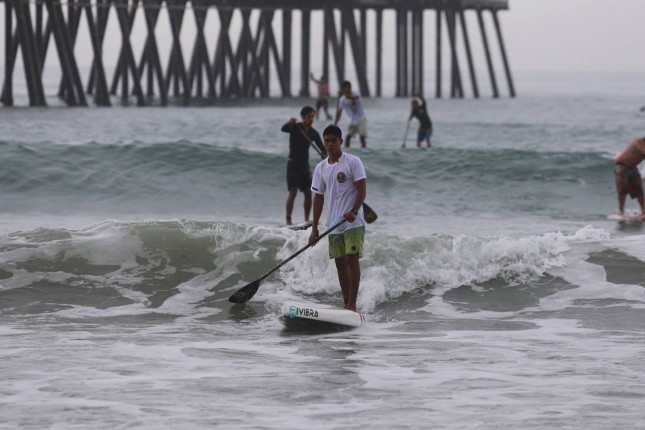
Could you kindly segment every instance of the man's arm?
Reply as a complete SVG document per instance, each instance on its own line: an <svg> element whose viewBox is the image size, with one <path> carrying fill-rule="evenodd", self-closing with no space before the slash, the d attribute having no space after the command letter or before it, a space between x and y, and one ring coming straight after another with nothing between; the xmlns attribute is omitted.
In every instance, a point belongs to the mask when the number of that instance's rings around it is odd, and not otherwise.
<svg viewBox="0 0 645 430"><path fill-rule="evenodd" d="M313 245L317 243L319 235L318 227L324 204L324 195L316 193L314 193L313 202L313 222L310 235L308 242L309 245Z"/></svg>
<svg viewBox="0 0 645 430"><path fill-rule="evenodd" d="M293 127L296 123L297 122L296 118L292 118L294 117L290 118L288 122L283 125L281 129L282 132L290 133L293 129Z"/></svg>
<svg viewBox="0 0 645 430"><path fill-rule="evenodd" d="M336 113L336 115L334 125L337 125L341 117L343 109L342 104L342 100L339 100L338 107Z"/></svg>
<svg viewBox="0 0 645 430"><path fill-rule="evenodd" d="M345 219L350 222L352 222L356 219L357 215L353 211L355 208L358 211L361 207L365 199L366 195L366 179L360 179L354 183L357 189L357 195L354 203L352 207L349 212L345 214Z"/></svg>
<svg viewBox="0 0 645 430"><path fill-rule="evenodd" d="M354 101L360 98L360 94L359 94L355 92L347 92L342 95L348 99Z"/></svg>
<svg viewBox="0 0 645 430"><path fill-rule="evenodd" d="M358 192L353 208L351 209L360 209L366 197L366 179L361 179L355 182L355 184Z"/></svg>

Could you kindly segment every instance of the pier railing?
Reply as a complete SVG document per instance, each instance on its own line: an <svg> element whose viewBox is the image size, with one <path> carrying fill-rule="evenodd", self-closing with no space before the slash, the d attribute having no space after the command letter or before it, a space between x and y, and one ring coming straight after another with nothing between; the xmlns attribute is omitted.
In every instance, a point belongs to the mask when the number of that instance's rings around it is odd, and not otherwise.
<svg viewBox="0 0 645 430"><path fill-rule="evenodd" d="M71 106L110 106L116 99L138 105L192 104L197 100L310 96L312 60L316 62L317 75L328 76L332 89L349 77L364 96L383 96L384 68L394 70L394 96L401 97L424 92L428 79L428 53L434 54L434 97L444 97L444 80L449 82L449 97L466 97L468 89L473 97L480 97L480 82L477 77L476 52L483 59L493 97L501 96L495 70L502 65L510 96L515 97L515 91L497 12L508 9L508 0L196 0L3 0L0 14L4 39L4 75L0 100L4 106L14 106L14 85L25 86L29 106L46 106L48 97L55 95ZM60 80L55 94L46 94L44 72L53 70ZM479 52L474 49L468 27L468 21L479 27ZM486 21L492 22L497 44L497 63L488 36ZM429 50L427 40L434 35L434 46ZM463 74L470 76L470 86L462 81ZM16 73L21 73L24 79L13 79ZM297 83L292 75L294 69L299 78Z"/></svg>

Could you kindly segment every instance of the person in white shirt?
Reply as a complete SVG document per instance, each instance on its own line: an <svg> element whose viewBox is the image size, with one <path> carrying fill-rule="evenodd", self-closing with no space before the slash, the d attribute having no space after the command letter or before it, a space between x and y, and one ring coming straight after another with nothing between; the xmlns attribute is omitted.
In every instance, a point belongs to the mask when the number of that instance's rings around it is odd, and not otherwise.
<svg viewBox="0 0 645 430"><path fill-rule="evenodd" d="M351 139L355 133L360 135L361 147L366 148L367 130L367 119L363 104L362 97L357 91L353 91L350 81L344 81L339 92L340 97L334 125L338 124L344 110L348 112L350 123L346 135L345 146L350 147Z"/></svg>
<svg viewBox="0 0 645 430"><path fill-rule="evenodd" d="M365 223L362 205L366 195L366 173L361 160L356 156L342 152L342 131L336 125L330 125L323 131L323 140L328 156L317 165L314 171L311 189L314 193L313 204L313 223L308 243L312 246L318 242L319 234L318 226L325 202L328 201L327 214L327 225L331 226L346 220L329 235L329 256L335 260L339 281L345 304L345 309L355 311L361 275L359 260L362 256L365 231Z"/></svg>

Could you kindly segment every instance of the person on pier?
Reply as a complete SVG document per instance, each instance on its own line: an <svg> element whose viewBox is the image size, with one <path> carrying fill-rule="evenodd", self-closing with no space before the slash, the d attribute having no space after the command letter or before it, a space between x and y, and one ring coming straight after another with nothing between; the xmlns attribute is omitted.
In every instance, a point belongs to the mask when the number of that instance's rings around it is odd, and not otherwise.
<svg viewBox="0 0 645 430"><path fill-rule="evenodd" d="M297 123L296 118L291 118L282 126L281 131L289 134L289 152L287 166L287 180L288 196L286 202L286 225L292 225L292 213L295 200L298 190L302 191L304 198L304 212L305 222L309 221L312 203L311 186L312 176L309 164L309 147L313 146L323 160L327 155L324 145L319 134L312 126L317 111L312 106L304 106L300 113L302 121Z"/></svg>
<svg viewBox="0 0 645 430"><path fill-rule="evenodd" d="M348 81L344 81L339 92L340 97L334 125L338 124L344 110L348 113L350 123L346 134L345 147L350 147L351 139L355 134L359 135L362 147L366 148L367 130L367 119L361 95L356 91L352 91L352 84Z"/></svg>

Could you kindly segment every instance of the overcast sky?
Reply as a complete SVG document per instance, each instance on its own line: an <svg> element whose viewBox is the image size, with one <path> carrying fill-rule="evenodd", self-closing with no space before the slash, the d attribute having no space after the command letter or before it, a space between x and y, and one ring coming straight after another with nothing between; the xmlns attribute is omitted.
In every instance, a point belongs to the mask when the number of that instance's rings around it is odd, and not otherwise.
<svg viewBox="0 0 645 430"><path fill-rule="evenodd" d="M510 10L499 13L505 41L512 68L517 71L562 70L617 71L645 72L645 0L509 0Z"/></svg>

